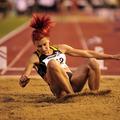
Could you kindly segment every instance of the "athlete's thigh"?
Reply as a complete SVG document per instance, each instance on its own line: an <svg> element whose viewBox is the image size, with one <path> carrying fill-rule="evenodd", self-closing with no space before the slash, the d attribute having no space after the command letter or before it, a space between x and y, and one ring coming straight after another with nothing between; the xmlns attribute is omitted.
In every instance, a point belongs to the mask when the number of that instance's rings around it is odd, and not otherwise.
<svg viewBox="0 0 120 120"><path fill-rule="evenodd" d="M54 96L59 97L60 93L61 93L61 89L59 85L53 80L52 80L51 76L47 73L46 74L45 80L48 84L50 89Z"/></svg>
<svg viewBox="0 0 120 120"><path fill-rule="evenodd" d="M83 65L79 67L78 68L75 72L74 70L74 72L71 79L71 83L74 90L75 91L77 92L81 90L85 84L87 80L88 76L89 69L88 65Z"/></svg>

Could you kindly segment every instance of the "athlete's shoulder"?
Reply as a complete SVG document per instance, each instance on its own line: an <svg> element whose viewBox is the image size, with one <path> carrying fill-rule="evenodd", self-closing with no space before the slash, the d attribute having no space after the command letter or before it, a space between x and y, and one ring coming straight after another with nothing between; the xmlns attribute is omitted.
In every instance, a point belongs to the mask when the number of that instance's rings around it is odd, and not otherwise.
<svg viewBox="0 0 120 120"><path fill-rule="evenodd" d="M54 45L50 46L50 48L54 50L58 50L58 47Z"/></svg>
<svg viewBox="0 0 120 120"><path fill-rule="evenodd" d="M38 58L37 54L33 53L30 58L29 61L31 63L38 63L39 62L39 58Z"/></svg>
<svg viewBox="0 0 120 120"><path fill-rule="evenodd" d="M72 47L66 44L56 44L58 45L54 45L54 46L64 53L69 49L72 48Z"/></svg>
<svg viewBox="0 0 120 120"><path fill-rule="evenodd" d="M38 51L34 51L33 54L34 55L40 57L41 55L41 53L37 50Z"/></svg>
<svg viewBox="0 0 120 120"><path fill-rule="evenodd" d="M52 46L55 47L58 49L63 49L69 46L70 45L64 44L56 44Z"/></svg>

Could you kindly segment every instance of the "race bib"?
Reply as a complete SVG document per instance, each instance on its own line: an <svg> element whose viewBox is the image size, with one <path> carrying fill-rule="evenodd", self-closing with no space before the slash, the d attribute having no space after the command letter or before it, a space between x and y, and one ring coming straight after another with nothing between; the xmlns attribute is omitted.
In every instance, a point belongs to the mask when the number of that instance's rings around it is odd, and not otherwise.
<svg viewBox="0 0 120 120"><path fill-rule="evenodd" d="M63 54L57 52L57 53L49 56L43 60L43 61L47 67L48 62L51 60L57 60L62 66L66 66L65 61L66 63L66 56Z"/></svg>

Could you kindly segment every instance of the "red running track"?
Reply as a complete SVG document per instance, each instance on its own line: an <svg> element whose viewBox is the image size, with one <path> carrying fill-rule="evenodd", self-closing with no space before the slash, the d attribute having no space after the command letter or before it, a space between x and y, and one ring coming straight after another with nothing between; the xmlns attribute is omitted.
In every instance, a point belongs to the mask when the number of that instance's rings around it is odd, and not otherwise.
<svg viewBox="0 0 120 120"><path fill-rule="evenodd" d="M88 49L92 49L92 51L95 47L96 46L100 46L104 48L104 50L106 53L115 54L120 52L120 31L116 31L114 25L116 23L108 22L110 23L104 22L98 22L92 21L94 22L77 22L79 23L73 22L58 22L51 32L51 42L54 44L60 44L64 43L76 48L82 49L86 49L85 48L86 45ZM24 68L26 64L34 49L34 47L31 41L31 32L32 30L28 27L26 27L23 31L17 34L13 37L9 39L5 42L0 45L3 46L7 46L8 52L8 68L5 70L1 70L0 73L4 75L19 75L23 72L23 68ZM112 60L105 60L105 65L107 68L107 70L102 70L102 73L108 75L120 75L120 61ZM86 60L85 58L71 57L67 56L67 62L70 67L76 67L79 65L80 65L87 61ZM97 41L99 42L93 41L92 41L89 39L93 37L96 36L102 39L102 41Z"/></svg>

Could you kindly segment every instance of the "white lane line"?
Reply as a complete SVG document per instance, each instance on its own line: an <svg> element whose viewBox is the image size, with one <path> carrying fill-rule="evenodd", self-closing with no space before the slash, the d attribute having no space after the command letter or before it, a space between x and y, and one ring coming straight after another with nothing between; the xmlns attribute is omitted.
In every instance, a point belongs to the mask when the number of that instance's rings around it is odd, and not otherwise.
<svg viewBox="0 0 120 120"><path fill-rule="evenodd" d="M85 38L80 25L77 23L75 26L77 34L80 39L79 39L82 45L82 48L88 50L87 41L86 43L86 38ZM97 61L99 65L101 70L107 70L107 68L108 67L104 66L104 60L97 60Z"/></svg>
<svg viewBox="0 0 120 120"><path fill-rule="evenodd" d="M75 26L76 32L79 38L80 43L82 44L82 48L84 49L88 49L87 43L86 42L86 38L85 38L82 30L80 24L76 23Z"/></svg>
<svg viewBox="0 0 120 120"><path fill-rule="evenodd" d="M7 56L0 54L0 58L4 59L5 61L7 58Z"/></svg>
<svg viewBox="0 0 120 120"><path fill-rule="evenodd" d="M7 68L7 71L22 71L26 68L24 67L10 67L12 68ZM32 69L32 71L35 71L35 69Z"/></svg>
<svg viewBox="0 0 120 120"><path fill-rule="evenodd" d="M15 29L11 32L9 33L5 36L0 39L0 45L3 44L3 43L11 38L25 29L26 29L29 23L30 22L26 22L26 23L19 27Z"/></svg>
<svg viewBox="0 0 120 120"><path fill-rule="evenodd" d="M7 71L22 71L26 68L24 67L10 67L12 68L7 68Z"/></svg>
<svg viewBox="0 0 120 120"><path fill-rule="evenodd" d="M13 60L8 66L7 68L1 71L1 75L4 75L7 71L7 70L13 66L20 58L28 49L32 44L31 40L26 46L25 44L25 46L17 55Z"/></svg>

